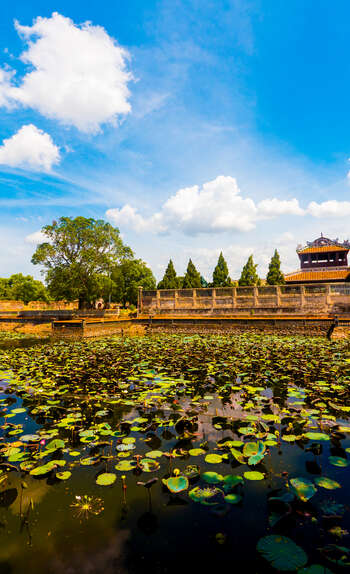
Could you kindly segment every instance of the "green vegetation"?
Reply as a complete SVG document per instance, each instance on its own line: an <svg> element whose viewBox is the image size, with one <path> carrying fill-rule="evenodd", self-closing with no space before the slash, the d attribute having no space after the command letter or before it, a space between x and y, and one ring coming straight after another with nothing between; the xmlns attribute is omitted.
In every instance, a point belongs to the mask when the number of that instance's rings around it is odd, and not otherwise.
<svg viewBox="0 0 350 574"><path fill-rule="evenodd" d="M229 275L228 268L226 261L223 256L222 251L219 256L218 261L213 273L213 280L212 287L226 287L231 285L231 279Z"/></svg>
<svg viewBox="0 0 350 574"><path fill-rule="evenodd" d="M281 271L280 265L281 265L279 253L276 249L271 259L269 266L268 273L266 279L267 284L272 285L280 285L285 283L284 275Z"/></svg>
<svg viewBox="0 0 350 574"><path fill-rule="evenodd" d="M62 521L51 520L58 513L64 520L65 540L76 536L76 516L80 522L98 515L98 529L106 536L121 515L124 529L129 529L134 553L144 552L143 538L133 534L132 523L148 531L159 515L158 564L167 564L168 550L163 553L161 543L178 521L177 542L187 553L189 544L208 546L228 542L225 552L227 563L244 564L248 572L331 572L350 565L350 551L346 544L348 517L350 464L350 352L347 342L330 343L321 339L248 336L191 336L116 338L78 342L65 342L0 352L0 383L5 390L0 397L3 419L1 429L0 502L9 509L6 520L24 519L30 528L31 510L36 533L50 530L53 543L60 538ZM11 524L2 534L6 548L11 539L23 536ZM47 535L35 537L36 546L43 540L40 556L58 545L47 545ZM229 542L236 537L239 523L240 550ZM27 552L25 544L19 544L20 553ZM96 524L91 522L91 531L96 536ZM252 510L256 521L252 530ZM200 558L207 559L203 549Z"/></svg>
<svg viewBox="0 0 350 574"><path fill-rule="evenodd" d="M246 263L243 268L239 282L239 286L255 286L260 285L260 280L257 273L256 268L257 270L257 264L254 264L253 255L250 255Z"/></svg>
<svg viewBox="0 0 350 574"><path fill-rule="evenodd" d="M172 260L170 259L164 275L163 278L158 284L157 288L160 289L174 289L178 288L178 279L176 275L176 273Z"/></svg>
<svg viewBox="0 0 350 574"><path fill-rule="evenodd" d="M50 300L49 293L42 282L34 279L30 274L26 276L20 273L11 275L9 278L0 278L0 300L16 300L23 301L26 305L31 301L44 301L46 302Z"/></svg>
<svg viewBox="0 0 350 574"><path fill-rule="evenodd" d="M101 220L88 219L83 217L62 217L57 221L43 227L42 231L49 240L39 245L32 257L32 264L44 266L46 282L50 293L55 299L64 299L70 301L79 299L79 308L90 305L100 296L102 291L112 287L110 276L113 267L119 264L125 259L131 259L133 254L130 248L124 245L120 237L118 229Z"/></svg>
<svg viewBox="0 0 350 574"><path fill-rule="evenodd" d="M186 273L183 280L182 288L186 289L187 288L200 288L201 286L201 278L200 274L196 269L191 259L190 258L188 264L187 268Z"/></svg>
<svg viewBox="0 0 350 574"><path fill-rule="evenodd" d="M186 553L203 544L197 563L202 567L214 552L217 561L221 550L214 544L225 544L225 563L248 572L335 572L350 565L350 553L347 542L350 464L350 350L347 342L330 342L317 338L244 335L246 336L212 335L125 337L51 344L0 352L1 416L0 502L8 525L2 533L4 547L15 544L17 560L29 552L21 531L13 527L23 520L36 531L33 571L40 571L36 557L57 551L64 523L64 539L74 542L79 530L87 541L79 541L84 552L100 531L104 548L117 523L130 532L133 555L143 555L150 538L136 534L138 529L154 536L160 572L169 565L167 536L176 529L177 543ZM51 531L51 542L48 546L46 532ZM239 545L230 544L239 535ZM89 517L92 527L83 524Z"/></svg>
<svg viewBox="0 0 350 574"><path fill-rule="evenodd" d="M141 286L145 289L156 289L156 282L152 272L142 260L138 259L126 259L113 268L111 275L112 284L111 295L112 301L120 302L124 305L128 304L137 305L138 291L138 287ZM107 291L104 295L104 298L107 302L109 298L109 294Z"/></svg>

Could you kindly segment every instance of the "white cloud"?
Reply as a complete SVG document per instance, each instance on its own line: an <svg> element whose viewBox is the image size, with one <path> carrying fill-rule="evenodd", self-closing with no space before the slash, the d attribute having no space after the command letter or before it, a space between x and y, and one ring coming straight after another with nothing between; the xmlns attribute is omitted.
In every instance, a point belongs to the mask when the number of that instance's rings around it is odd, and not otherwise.
<svg viewBox="0 0 350 574"><path fill-rule="evenodd" d="M36 110L46 117L55 119L67 125L73 125L83 132L97 132L103 123L115 123L119 116L130 112L131 107L128 101L129 93L127 85L132 75L126 70L126 62L129 56L127 51L120 47L113 38L109 36L103 28L86 22L80 26L75 25L74 21L54 12L51 18L37 18L31 26L22 26L16 22L15 26L20 36L26 41L28 48L21 56L21 60L30 67L19 85L11 84L10 72L2 70L0 77L0 105L16 102Z"/></svg>
<svg viewBox="0 0 350 574"><path fill-rule="evenodd" d="M120 209L116 208L107 210L106 215L115 225L121 225L124 227L129 227L138 232L145 232L149 231L158 232L162 232L166 231L166 227L162 222L162 217L160 213L155 214L149 218L145 218L136 211L137 210L128 204L127 204Z"/></svg>
<svg viewBox="0 0 350 574"><path fill-rule="evenodd" d="M267 199L257 204L250 198L243 197L234 177L226 176L218 176L217 178L200 186L196 185L179 190L164 203L160 211L147 218L138 213L134 207L126 205L120 209L112 209L107 211L107 216L119 225L132 228L137 231L141 232L145 231L162 232L173 230L179 230L187 234L211 233L235 230L245 232L254 229L259 220L268 219L285 214L294 215L303 215L304 213L296 199L289 200Z"/></svg>
<svg viewBox="0 0 350 574"><path fill-rule="evenodd" d="M38 230L30 234L25 237L25 242L28 243L37 245L42 243L49 242L48 238L42 231Z"/></svg>
<svg viewBox="0 0 350 574"><path fill-rule="evenodd" d="M3 144L0 147L0 164L8 165L12 167L25 167L37 170L46 171L50 171L53 165L59 163L60 159L59 148L54 144L50 135L39 129L32 124L22 126L12 137L3 140Z"/></svg>
<svg viewBox="0 0 350 574"><path fill-rule="evenodd" d="M297 199L287 200L280 200L276 198L268 199L260 201L257 206L258 210L261 215L266 215L266 217L271 217L283 215L304 215L305 211L301 208Z"/></svg>
<svg viewBox="0 0 350 574"><path fill-rule="evenodd" d="M313 202L309 203L307 210L309 214L313 216L318 218L329 217L348 217L350 214L350 202L346 201L331 200L320 203Z"/></svg>

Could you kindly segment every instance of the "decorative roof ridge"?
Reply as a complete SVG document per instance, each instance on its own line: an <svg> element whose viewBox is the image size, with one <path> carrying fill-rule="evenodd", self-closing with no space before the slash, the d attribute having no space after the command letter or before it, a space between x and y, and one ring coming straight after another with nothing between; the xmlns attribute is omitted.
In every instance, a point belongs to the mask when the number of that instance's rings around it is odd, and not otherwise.
<svg viewBox="0 0 350 574"><path fill-rule="evenodd" d="M297 253L301 252L305 249L321 247L337 247L346 249L350 249L350 240L345 240L341 243L338 238L333 240L329 238L323 236L322 232L320 237L311 242L307 242L306 246L298 245L296 249Z"/></svg>

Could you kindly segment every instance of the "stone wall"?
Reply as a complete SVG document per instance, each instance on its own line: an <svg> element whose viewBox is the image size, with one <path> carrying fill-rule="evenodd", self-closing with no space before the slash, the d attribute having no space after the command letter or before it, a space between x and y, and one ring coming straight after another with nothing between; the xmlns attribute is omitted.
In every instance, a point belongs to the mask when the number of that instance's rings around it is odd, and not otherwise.
<svg viewBox="0 0 350 574"><path fill-rule="evenodd" d="M324 315L333 315L350 316L350 283L336 283L332 284L316 284L252 287L160 290L139 290L138 315L195 316L228 316L307 315L317 316Z"/></svg>
<svg viewBox="0 0 350 574"><path fill-rule="evenodd" d="M28 303L26 306L23 301L11 300L0 300L0 312L15 312L29 310L73 310L78 308L78 302L54 301L47 303L43 301L33 301Z"/></svg>

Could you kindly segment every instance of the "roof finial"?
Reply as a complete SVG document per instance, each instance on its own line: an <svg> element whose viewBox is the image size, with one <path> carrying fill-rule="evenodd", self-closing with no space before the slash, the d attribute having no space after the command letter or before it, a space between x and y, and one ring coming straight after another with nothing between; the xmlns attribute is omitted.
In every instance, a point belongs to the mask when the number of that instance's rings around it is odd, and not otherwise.
<svg viewBox="0 0 350 574"><path fill-rule="evenodd" d="M323 237L323 233L321 231L321 237Z"/></svg>

